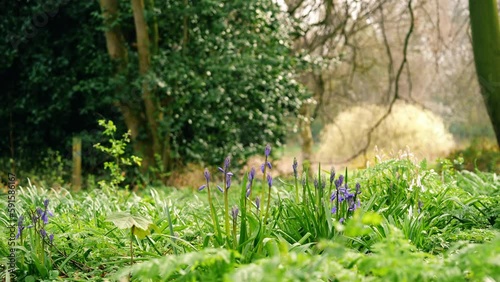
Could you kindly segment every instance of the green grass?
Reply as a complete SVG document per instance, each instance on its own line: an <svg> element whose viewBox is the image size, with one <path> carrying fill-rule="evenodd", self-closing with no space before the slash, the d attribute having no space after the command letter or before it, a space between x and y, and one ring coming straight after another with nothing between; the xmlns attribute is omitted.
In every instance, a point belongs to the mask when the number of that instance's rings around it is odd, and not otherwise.
<svg viewBox="0 0 500 282"><path fill-rule="evenodd" d="M48 208L53 214L46 225L39 220L38 227L55 236L52 244L32 228L24 228L22 239L17 240L18 281L95 281L127 279L137 281L500 281L500 238L499 234L500 176L491 173L456 171L451 168L440 173L428 168L425 163L415 164L405 160L389 160L365 170L336 174L344 174L352 194L356 183L360 182L359 207L352 211L346 200L340 203L335 214L330 211L336 204L329 196L336 191L335 184L330 182L330 172L298 172L298 178L275 179L270 190L267 182L262 184L262 174L259 169L253 182L251 199L245 198L247 177L235 175L228 196L228 207L239 206L237 220L231 218L229 232L225 227L224 195L218 191L214 182L210 186L216 220L212 218L206 190L199 192L162 187L144 189L137 194L109 187L73 194L63 189L51 190L33 186L22 180L18 191L16 208L19 215L24 215L28 224L37 207L44 207L43 200L50 199ZM130 229L122 229L107 219L118 212L129 212L132 216L152 221L142 234L132 235ZM7 197L2 195L0 219L7 226L9 218L5 208ZM1 256L6 258L9 252L6 232L2 232ZM258 212L255 205L255 196L263 193L266 197ZM269 212L264 216L268 193L271 197ZM3 280L7 276L4 270L0 275ZM300 197L296 199L296 182ZM134 257L131 265L131 246ZM304 175L308 179L302 186Z"/></svg>

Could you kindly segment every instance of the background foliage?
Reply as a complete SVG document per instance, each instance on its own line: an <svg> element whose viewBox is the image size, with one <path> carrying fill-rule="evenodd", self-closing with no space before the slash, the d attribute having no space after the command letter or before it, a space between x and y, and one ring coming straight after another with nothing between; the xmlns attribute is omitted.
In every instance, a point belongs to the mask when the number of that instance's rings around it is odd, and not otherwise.
<svg viewBox="0 0 500 282"><path fill-rule="evenodd" d="M152 60L152 68L145 78L156 93L157 102L161 104L157 117L160 125L159 132L164 141L169 136L174 157L179 164L199 160L213 165L229 153L241 158L255 152L257 144L266 142L281 144L287 130L286 124L292 122L303 92L294 78L294 71L304 65L291 55L289 34L292 30L279 13L275 4L267 1L233 1L226 3L207 1L182 2L178 1L163 1L155 4L154 9L145 10L147 21L157 20L159 28L159 48ZM121 115L116 106L118 101L126 101L131 105L138 105L141 98L140 84L142 80L137 74L137 55L135 33L130 3L120 3L120 16L116 23L122 27L130 59L128 76L114 76L112 65L107 54L100 8L97 2L76 3L72 1L58 0L48 4L29 1L3 1L0 28L8 34L2 37L0 71L6 82L3 86L5 94L0 111L0 118L5 121L0 128L0 133L5 137L0 142L3 158L15 159L17 166L30 170L32 161L39 161L47 149L62 152L63 157L70 158L70 135L83 135L84 167L91 172L100 167L106 157L88 149L94 144L103 141L97 130L97 120L103 117L117 121L119 135L126 131ZM2 162L6 171L8 162Z"/></svg>

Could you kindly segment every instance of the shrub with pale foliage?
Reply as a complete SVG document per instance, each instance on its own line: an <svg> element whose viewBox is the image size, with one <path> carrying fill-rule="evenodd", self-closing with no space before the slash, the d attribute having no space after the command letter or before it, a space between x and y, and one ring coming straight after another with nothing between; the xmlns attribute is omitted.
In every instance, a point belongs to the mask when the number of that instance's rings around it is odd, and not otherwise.
<svg viewBox="0 0 500 282"><path fill-rule="evenodd" d="M373 131L369 148L367 154L370 158L374 156L376 146L380 150L388 152L395 152L408 149L419 158L433 159L448 154L455 146L454 139L447 129L442 119L431 112L413 105L398 102L394 106L389 116ZM367 133L386 112L387 108L374 105L353 107L339 114L333 123L325 126L321 136L321 142L317 155L317 160L326 163L335 163L340 162L352 156L363 148L368 141Z"/></svg>

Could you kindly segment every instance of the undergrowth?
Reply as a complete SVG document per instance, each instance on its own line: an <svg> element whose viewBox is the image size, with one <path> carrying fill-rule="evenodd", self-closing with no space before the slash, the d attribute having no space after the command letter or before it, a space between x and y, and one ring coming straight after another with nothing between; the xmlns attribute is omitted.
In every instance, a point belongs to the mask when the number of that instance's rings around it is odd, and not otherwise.
<svg viewBox="0 0 500 282"><path fill-rule="evenodd" d="M16 212L25 219L15 223L21 233L16 242L18 281L98 281L106 280L137 281L494 281L500 279L500 249L499 222L500 181L497 174L479 172L457 171L452 166L439 173L427 167L425 162L416 164L408 160L389 160L360 171L309 170L300 168L296 162L292 163L294 174L282 179L274 178L269 147L264 150L266 161L244 175L233 175L229 157L217 171L200 172L200 191L148 187L138 193L116 188L116 183L101 183L102 188L72 194L63 188L49 190L27 183L18 187ZM1 256L6 258L10 251L5 233L2 233ZM11 222L6 208L2 208L0 219L6 227ZM8 279L5 269L1 274L3 279ZM2 197L2 207L6 206L6 197Z"/></svg>

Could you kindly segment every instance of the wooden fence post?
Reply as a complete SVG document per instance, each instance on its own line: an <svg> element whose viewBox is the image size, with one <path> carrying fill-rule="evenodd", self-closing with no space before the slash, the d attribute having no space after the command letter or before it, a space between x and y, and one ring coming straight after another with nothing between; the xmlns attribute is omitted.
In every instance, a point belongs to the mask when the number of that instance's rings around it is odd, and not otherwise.
<svg viewBox="0 0 500 282"><path fill-rule="evenodd" d="M79 136L75 136L74 138L73 136L72 157L73 170L72 175L72 189L75 193L81 189L82 180L81 169L82 156L81 151L81 139Z"/></svg>

